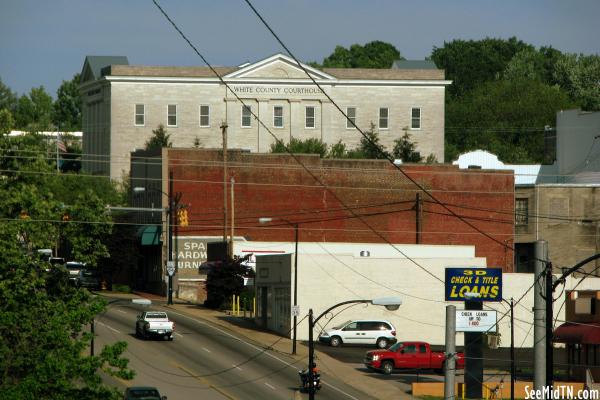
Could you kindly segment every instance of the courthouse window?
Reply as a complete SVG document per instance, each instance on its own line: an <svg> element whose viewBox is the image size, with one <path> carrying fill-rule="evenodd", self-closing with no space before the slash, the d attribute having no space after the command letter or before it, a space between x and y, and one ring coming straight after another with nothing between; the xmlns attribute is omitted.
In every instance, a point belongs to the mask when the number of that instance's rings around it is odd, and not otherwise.
<svg viewBox="0 0 600 400"><path fill-rule="evenodd" d="M209 127L210 125L210 107L207 105L200 105L199 112L199 123L200 127Z"/></svg>
<svg viewBox="0 0 600 400"><path fill-rule="evenodd" d="M251 106L246 106L245 104L242 108L241 125L243 127L251 127L251 118L252 114L251 111Z"/></svg>
<svg viewBox="0 0 600 400"><path fill-rule="evenodd" d="M273 111L273 126L278 128L282 128L284 126L283 119L283 107L281 106L274 106Z"/></svg>
<svg viewBox="0 0 600 400"><path fill-rule="evenodd" d="M170 104L169 106L168 104L168 114L167 125L170 126L177 126L177 105Z"/></svg>
<svg viewBox="0 0 600 400"><path fill-rule="evenodd" d="M380 108L379 111L379 129L388 129L388 125L389 109L387 108Z"/></svg>
<svg viewBox="0 0 600 400"><path fill-rule="evenodd" d="M305 109L305 128L315 128L315 107L311 106L307 106Z"/></svg>
<svg viewBox="0 0 600 400"><path fill-rule="evenodd" d="M520 199L516 199L515 206L515 225L528 225L528 198L522 198Z"/></svg>
<svg viewBox="0 0 600 400"><path fill-rule="evenodd" d="M135 107L135 125L139 126L143 126L145 123L145 108L144 104L136 104Z"/></svg>
<svg viewBox="0 0 600 400"><path fill-rule="evenodd" d="M347 129L352 129L356 123L356 107L347 107L346 109L346 113L347 117L346 124ZM353 126L352 122L353 123L355 124Z"/></svg>
<svg viewBox="0 0 600 400"><path fill-rule="evenodd" d="M412 108L411 113L411 129L421 129L421 108Z"/></svg>

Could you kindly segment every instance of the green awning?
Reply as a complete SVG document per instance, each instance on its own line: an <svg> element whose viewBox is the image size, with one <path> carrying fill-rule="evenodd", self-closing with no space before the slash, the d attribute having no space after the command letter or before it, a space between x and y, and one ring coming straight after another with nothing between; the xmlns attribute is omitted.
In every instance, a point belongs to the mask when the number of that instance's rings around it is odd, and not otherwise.
<svg viewBox="0 0 600 400"><path fill-rule="evenodd" d="M140 244L143 246L160 245L161 230L161 226L157 225L146 225L139 228L138 232L138 236L140 240Z"/></svg>

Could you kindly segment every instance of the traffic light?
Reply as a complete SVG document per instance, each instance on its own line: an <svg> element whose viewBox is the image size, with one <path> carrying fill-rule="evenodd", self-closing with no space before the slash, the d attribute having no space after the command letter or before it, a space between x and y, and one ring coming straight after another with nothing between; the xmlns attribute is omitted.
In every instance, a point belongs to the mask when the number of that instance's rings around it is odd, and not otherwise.
<svg viewBox="0 0 600 400"><path fill-rule="evenodd" d="M69 214L65 213L64 215L63 213L62 220L63 222L67 222L71 219L70 218Z"/></svg>
<svg viewBox="0 0 600 400"><path fill-rule="evenodd" d="M29 219L30 217L28 213L26 212L28 211L22 210L19 215L19 218L22 219Z"/></svg>
<svg viewBox="0 0 600 400"><path fill-rule="evenodd" d="M188 226L188 217L187 210L185 209L181 209L177 211L178 217L178 225L184 227Z"/></svg>

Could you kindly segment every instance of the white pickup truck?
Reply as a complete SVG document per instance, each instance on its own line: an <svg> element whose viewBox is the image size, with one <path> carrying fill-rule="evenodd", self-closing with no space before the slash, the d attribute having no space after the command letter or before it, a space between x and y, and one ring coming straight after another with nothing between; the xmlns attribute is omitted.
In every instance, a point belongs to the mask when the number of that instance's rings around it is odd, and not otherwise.
<svg viewBox="0 0 600 400"><path fill-rule="evenodd" d="M175 324L169 320L166 312L156 311L145 311L138 315L136 323L136 336L141 337L145 339L152 336L162 337L166 340L173 340L173 335Z"/></svg>

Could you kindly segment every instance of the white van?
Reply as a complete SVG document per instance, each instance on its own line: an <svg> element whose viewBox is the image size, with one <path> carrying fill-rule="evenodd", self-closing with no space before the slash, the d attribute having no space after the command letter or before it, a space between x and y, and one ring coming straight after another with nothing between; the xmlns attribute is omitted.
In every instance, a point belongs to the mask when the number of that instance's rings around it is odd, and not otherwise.
<svg viewBox="0 0 600 400"><path fill-rule="evenodd" d="M334 347L344 344L363 345L368 346L375 345L381 349L387 348L396 342L396 330L390 322L385 320L350 320L324 331L319 336L319 340Z"/></svg>

